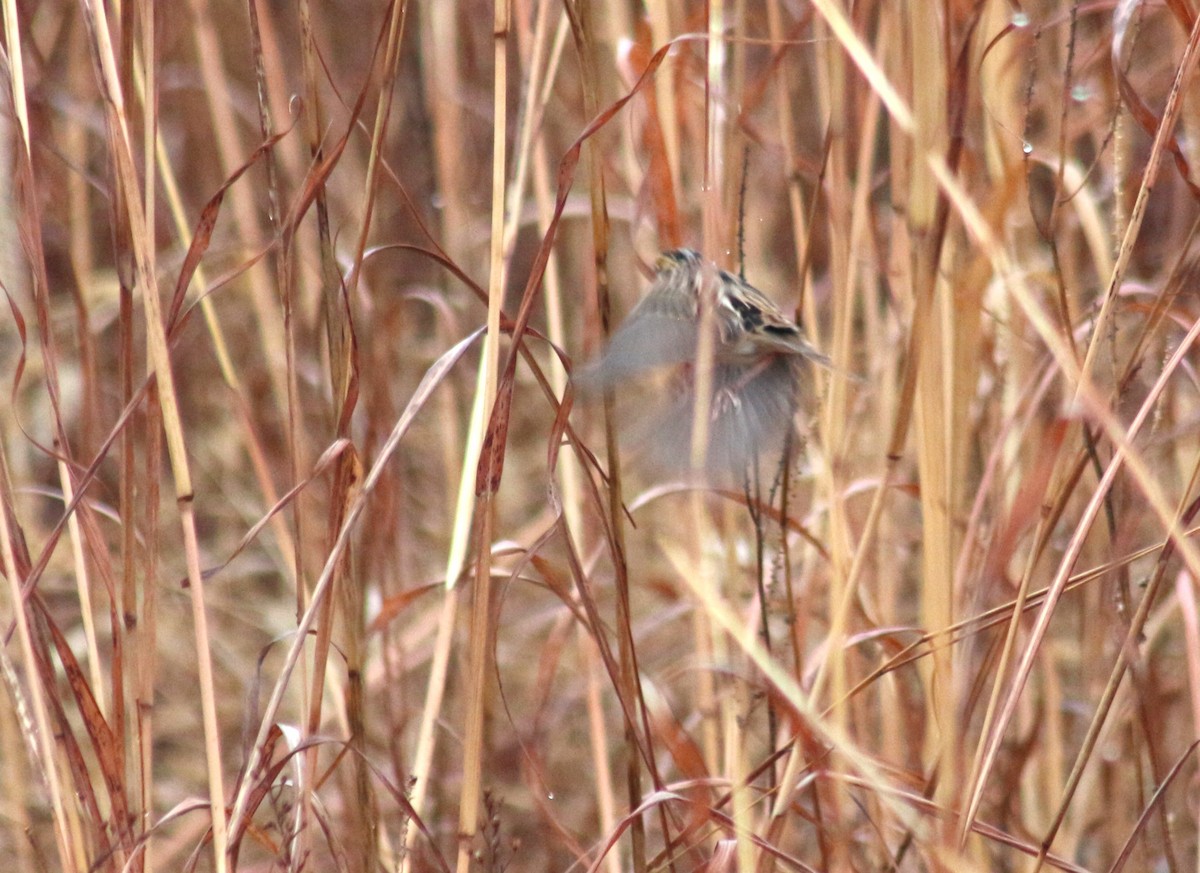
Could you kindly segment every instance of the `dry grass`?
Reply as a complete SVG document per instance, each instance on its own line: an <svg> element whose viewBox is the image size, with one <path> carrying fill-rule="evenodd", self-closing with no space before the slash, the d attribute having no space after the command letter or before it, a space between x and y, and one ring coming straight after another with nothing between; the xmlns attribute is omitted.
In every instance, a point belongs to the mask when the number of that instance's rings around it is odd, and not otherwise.
<svg viewBox="0 0 1200 873"><path fill-rule="evenodd" d="M14 871L439 870L1169 870L1200 869L1196 742L1200 735L1200 551L1190 536L1200 498L1196 358L1200 110L1195 72L1200 26L1193 3L942 2L599 2L258 4L2 0L5 55L0 273L9 313L0 322L0 569L3 573L0 854ZM780 489L685 489L643 478L620 449L620 405L569 403L568 366L593 354L646 287L638 268L680 243L702 249L794 311L837 369L813 373L801 442Z"/></svg>

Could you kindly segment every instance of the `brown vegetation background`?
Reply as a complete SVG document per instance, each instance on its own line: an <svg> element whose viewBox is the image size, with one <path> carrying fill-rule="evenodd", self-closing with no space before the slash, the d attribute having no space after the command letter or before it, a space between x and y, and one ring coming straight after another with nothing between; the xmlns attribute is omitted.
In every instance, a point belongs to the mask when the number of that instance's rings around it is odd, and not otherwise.
<svg viewBox="0 0 1200 873"><path fill-rule="evenodd" d="M390 870L1190 870L1199 864L1196 749L1200 728L1199 551L1190 536L1200 489L1196 360L1197 10L1194 0L1096 2L552 0L292 3L4 0L0 193L0 567L1 573L0 856L11 871ZM566 367L590 358L643 292L656 252L681 244L700 249L793 312L836 367L811 371L795 454L777 486L688 488L642 476L615 447L639 410L571 400Z"/></svg>

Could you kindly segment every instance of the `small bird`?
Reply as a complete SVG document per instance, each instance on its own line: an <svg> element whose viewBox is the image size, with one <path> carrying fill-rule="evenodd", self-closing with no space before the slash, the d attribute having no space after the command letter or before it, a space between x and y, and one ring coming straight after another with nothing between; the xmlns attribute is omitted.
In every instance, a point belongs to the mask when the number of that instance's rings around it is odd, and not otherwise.
<svg viewBox="0 0 1200 873"><path fill-rule="evenodd" d="M663 403L655 402L666 413L651 417L639 435L654 466L675 473L687 468L690 456L695 404L695 377L702 306L711 306L714 336L706 470L713 473L743 474L749 464L781 449L800 401L805 362L831 368L831 362L808 342L799 326L785 316L769 298L739 277L717 267L692 249L673 249L658 256L652 286L614 334L604 354L576 374L576 385L584 394L623 387L629 380L672 367L676 377Z"/></svg>

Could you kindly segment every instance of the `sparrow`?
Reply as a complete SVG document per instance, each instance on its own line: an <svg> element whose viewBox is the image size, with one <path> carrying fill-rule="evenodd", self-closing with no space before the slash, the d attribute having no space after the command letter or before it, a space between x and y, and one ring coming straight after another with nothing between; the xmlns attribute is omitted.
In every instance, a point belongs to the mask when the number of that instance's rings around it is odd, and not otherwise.
<svg viewBox="0 0 1200 873"><path fill-rule="evenodd" d="M695 410L695 377L702 306L711 306L714 335L706 469L714 473L744 474L747 465L782 449L802 396L806 364L832 367L831 362L808 342L802 330L765 295L743 279L720 268L689 248L664 251L657 259L651 288L614 333L604 354L580 370L574 380L581 394L618 390L648 374L666 370L675 375L663 396L650 397L661 415L639 417L643 422L639 436L653 465L670 472L681 472L689 463Z"/></svg>

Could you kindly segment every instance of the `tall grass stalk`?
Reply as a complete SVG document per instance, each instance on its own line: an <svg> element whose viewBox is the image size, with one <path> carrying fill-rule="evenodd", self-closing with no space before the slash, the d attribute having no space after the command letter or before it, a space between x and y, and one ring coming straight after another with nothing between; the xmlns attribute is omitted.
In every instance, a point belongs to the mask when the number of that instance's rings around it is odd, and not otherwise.
<svg viewBox="0 0 1200 873"><path fill-rule="evenodd" d="M1 586L0 853L16 871L178 871L825 870L1200 870L1200 820L1191 808L1199 698L1195 342L1200 331L1195 84L1200 28L1187 3L1001 3L574 1L180 4L0 0L4 64L0 192L0 558ZM688 426L653 429L667 403L644 382L691 379L707 399L718 350L706 345L694 366L592 395L571 382L641 298L659 251L687 245L747 279L796 319L833 366L807 370L791 454L777 481L704 482L706 403ZM663 475L643 462L653 441L684 431L695 443L664 448L700 478Z"/></svg>

